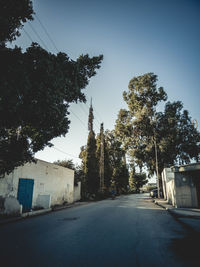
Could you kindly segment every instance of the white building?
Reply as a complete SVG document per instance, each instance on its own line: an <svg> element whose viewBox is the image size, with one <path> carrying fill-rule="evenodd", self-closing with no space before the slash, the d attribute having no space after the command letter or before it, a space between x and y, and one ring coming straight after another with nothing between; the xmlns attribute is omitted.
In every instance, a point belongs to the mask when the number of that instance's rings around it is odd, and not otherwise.
<svg viewBox="0 0 200 267"><path fill-rule="evenodd" d="M168 200L169 203L176 207L181 208L200 208L200 163L189 164L188 165L176 166L170 168L166 168L163 170L162 177L163 186L164 198Z"/></svg>
<svg viewBox="0 0 200 267"><path fill-rule="evenodd" d="M0 179L0 196L4 198L8 198L9 197L17 199L23 207L23 211L28 211L34 208L39 207L48 208L52 206L61 204L66 203L72 203L74 200L74 194L75 196L75 201L80 199L80 182L78 186L74 192L74 170L63 167L50 163L41 160L37 160L37 163L27 163L23 166L15 168L13 172Z"/></svg>

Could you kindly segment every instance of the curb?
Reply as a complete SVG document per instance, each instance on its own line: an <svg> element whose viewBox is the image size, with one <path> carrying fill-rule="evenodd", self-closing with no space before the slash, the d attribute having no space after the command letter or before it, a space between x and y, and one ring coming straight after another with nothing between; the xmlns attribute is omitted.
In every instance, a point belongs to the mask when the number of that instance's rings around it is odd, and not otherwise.
<svg viewBox="0 0 200 267"><path fill-rule="evenodd" d="M183 222L180 218L181 217L187 217L189 216L179 215L176 211L175 212L173 208L170 208L166 207L163 205L154 200L153 201L154 203L159 206L168 211L171 216L180 224L188 231L190 231L190 232L195 234L199 234L199 231L196 230L191 226L187 223Z"/></svg>
<svg viewBox="0 0 200 267"><path fill-rule="evenodd" d="M14 222L28 218L35 216L39 216L39 215L48 213L52 211L52 210L50 207L49 209L45 209L36 211L31 211L26 213L22 213L21 215L17 217L13 217L6 219L7 218L0 220L0 226L6 224Z"/></svg>
<svg viewBox="0 0 200 267"><path fill-rule="evenodd" d="M51 209L53 208L47 208L49 209L44 209L35 211L31 211L26 213L22 213L21 216L22 218L36 216L42 214L47 213L53 210Z"/></svg>
<svg viewBox="0 0 200 267"><path fill-rule="evenodd" d="M172 213L178 217L196 218L200 218L199 211L195 210L193 210L191 211L197 214L198 212L198 215L194 215L184 214L180 211L184 211L182 212L186 211L186 212L189 210L185 209L177 209L173 207L167 207L163 205L155 200L153 202L157 205L161 207L166 210L167 210Z"/></svg>
<svg viewBox="0 0 200 267"><path fill-rule="evenodd" d="M22 220L30 218L34 216L37 216L48 213L58 211L69 208L74 207L76 207L87 204L87 202L77 203L76 202L65 206L60 206L60 207L44 209L35 211L31 211L26 213L22 213L20 216L16 217L7 218L0 220L0 226L6 224L19 221L20 220Z"/></svg>
<svg viewBox="0 0 200 267"><path fill-rule="evenodd" d="M155 200L153 200L154 203L159 206L166 210L171 210L171 208L166 207L163 205L159 203Z"/></svg>
<svg viewBox="0 0 200 267"><path fill-rule="evenodd" d="M90 202L77 202L79 203L76 202L65 206L55 207L57 208L52 208L52 211L57 211L69 208L73 207L77 207L88 204Z"/></svg>

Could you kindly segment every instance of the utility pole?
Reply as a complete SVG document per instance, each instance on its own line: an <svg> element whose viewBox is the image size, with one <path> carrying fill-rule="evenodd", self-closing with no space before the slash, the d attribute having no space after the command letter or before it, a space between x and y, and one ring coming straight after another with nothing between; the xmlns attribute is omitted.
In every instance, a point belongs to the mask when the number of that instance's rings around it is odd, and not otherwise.
<svg viewBox="0 0 200 267"><path fill-rule="evenodd" d="M100 146L100 192L102 192L103 194L104 190L104 134L103 123L101 123L100 134L101 145Z"/></svg>
<svg viewBox="0 0 200 267"><path fill-rule="evenodd" d="M159 177L158 162L157 146L156 137L155 128L153 124L153 121L152 117L151 116L151 121L153 128L153 137L155 152L156 168L156 172L157 180L156 178L158 193L158 198L160 198L160 186ZM154 117L155 119L154 121L157 122L156 119L156 116Z"/></svg>
<svg viewBox="0 0 200 267"><path fill-rule="evenodd" d="M157 181L158 194L158 198L160 198L160 186L159 179L158 164L157 150L157 146L155 134L154 132L154 139L155 153L156 163L156 167Z"/></svg>

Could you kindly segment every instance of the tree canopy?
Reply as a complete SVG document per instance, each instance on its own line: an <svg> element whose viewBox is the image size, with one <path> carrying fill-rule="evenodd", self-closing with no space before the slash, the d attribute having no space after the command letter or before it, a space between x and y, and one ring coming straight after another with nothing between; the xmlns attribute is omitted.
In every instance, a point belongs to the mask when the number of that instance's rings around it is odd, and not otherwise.
<svg viewBox="0 0 200 267"><path fill-rule="evenodd" d="M159 101L166 101L167 95L162 87L157 88L157 76L152 73L148 73L141 76L135 77L129 82L129 90L123 94L124 99L128 106L128 110L122 108L119 112L115 127L116 134L123 144L125 149L129 150L129 154L134 160L136 165L142 169L145 165L149 171L149 175L153 175L156 171L156 154L155 145L157 148L159 178L164 167L179 163L188 163L192 160L199 160L200 148L200 134L195 128L189 115L188 111L184 110L181 101L173 102L167 102L163 112L158 112L157 109Z"/></svg>
<svg viewBox="0 0 200 267"><path fill-rule="evenodd" d="M130 175L129 182L131 191L132 190L136 190L136 192L138 192L140 188L148 182L147 178L146 177L146 173L139 173L131 172Z"/></svg>
<svg viewBox="0 0 200 267"><path fill-rule="evenodd" d="M0 43L1 45L8 41L12 41L16 39L20 34L19 30L27 20L33 20L33 13L32 1L28 0L0 0L0 7L1 5L0 12Z"/></svg>
<svg viewBox="0 0 200 267"><path fill-rule="evenodd" d="M42 48L35 42L23 52L18 46L13 49L8 48L4 45L0 46L0 89L1 87L0 96L0 175L11 172L16 167L26 162L34 160L34 154L46 146L51 146L50 141L54 138L60 136L65 136L69 129L70 122L68 118L70 103L79 101L84 103L86 99L82 90L88 85L90 78L96 74L96 70L100 68L100 64L103 58L102 55L90 58L89 55L82 55L75 61L69 58L67 54L61 52L56 55L48 52ZM3 6L9 13L10 19L6 23L10 23L8 28L4 27L3 30L4 34L3 41L12 40L19 35L18 30L26 20L32 19L32 6L31 1L22 1L16 8L16 3L12 1L3 1ZM15 20L13 14L15 7L18 11ZM4 21L4 15L0 19Z"/></svg>
<svg viewBox="0 0 200 267"><path fill-rule="evenodd" d="M105 130L105 141L107 145L108 157L110 168L109 173L110 171L111 176L110 177L110 184L114 186L116 189L118 193L125 192L127 191L127 187L129 183L128 181L129 177L129 174L126 162L125 151L122 146L122 144L118 137L115 134L115 130L111 131L107 130L106 132Z"/></svg>

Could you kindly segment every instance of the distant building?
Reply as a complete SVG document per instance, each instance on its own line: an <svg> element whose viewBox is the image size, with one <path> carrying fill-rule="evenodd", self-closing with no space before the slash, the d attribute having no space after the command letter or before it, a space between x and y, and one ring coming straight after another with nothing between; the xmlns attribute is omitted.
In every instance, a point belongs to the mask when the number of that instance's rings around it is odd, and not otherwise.
<svg viewBox="0 0 200 267"><path fill-rule="evenodd" d="M74 187L74 170L66 168L47 162L41 160L37 160L37 163L28 163L22 166L15 168L13 172L0 179L0 195L1 199L5 198L17 199L20 205L22 205L23 211L29 211L35 208L48 208L55 205L59 205L65 203L72 203L75 199L75 201L80 199L80 182L78 187ZM10 201L13 203L15 201Z"/></svg>
<svg viewBox="0 0 200 267"><path fill-rule="evenodd" d="M163 171L162 176L163 188L164 198L171 204L176 207L181 208L187 207L194 208L200 208L200 163L191 164L179 166L174 166L170 168L165 168Z"/></svg>

